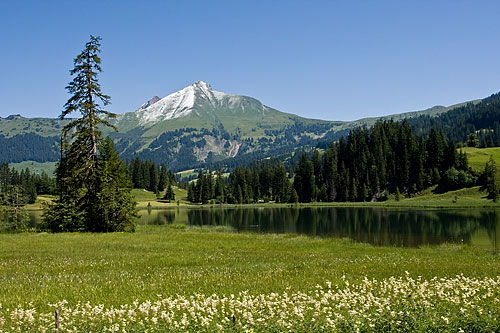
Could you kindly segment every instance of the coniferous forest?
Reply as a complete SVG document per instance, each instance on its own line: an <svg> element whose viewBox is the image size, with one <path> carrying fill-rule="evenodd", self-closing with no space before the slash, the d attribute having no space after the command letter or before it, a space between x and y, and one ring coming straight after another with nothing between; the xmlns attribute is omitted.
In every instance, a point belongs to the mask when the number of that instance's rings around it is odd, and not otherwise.
<svg viewBox="0 0 500 333"><path fill-rule="evenodd" d="M455 108L436 117L425 115L409 119L408 122L417 135L429 135L432 127L444 133L448 140L466 144L473 147L493 147L500 146L500 93L496 93L484 99L477 103L468 103L462 106Z"/></svg>
<svg viewBox="0 0 500 333"><path fill-rule="evenodd" d="M18 231L26 229L29 219L24 208L25 205L34 203L38 194L56 194L55 179L51 178L44 172L37 174L33 173L27 168L24 170L19 171L13 168L9 168L7 162L0 164L0 223L0 230L13 231Z"/></svg>
<svg viewBox="0 0 500 333"><path fill-rule="evenodd" d="M377 122L372 128L357 128L322 152L315 150L309 153L302 153L293 173L288 173L283 163L254 163L248 167L238 167L233 170L226 182L220 171L215 174L199 172L198 181L190 184L187 198L192 202L206 203L212 200L229 203L253 203L261 201L290 202L376 201L386 200L389 194L410 197L433 185L438 185L436 191L447 191L476 185L481 180L478 173L469 167L466 154L458 151L454 141L448 141L444 132L432 129L427 137L415 135L407 121L401 122Z"/></svg>
<svg viewBox="0 0 500 333"><path fill-rule="evenodd" d="M175 174L170 171L168 171L165 165L159 165L148 160L143 162L139 158L135 158L127 164L128 173L132 183L133 188L140 189L145 189L154 192L159 196L166 200L174 200L175 196L172 187L173 186L177 185L177 180Z"/></svg>

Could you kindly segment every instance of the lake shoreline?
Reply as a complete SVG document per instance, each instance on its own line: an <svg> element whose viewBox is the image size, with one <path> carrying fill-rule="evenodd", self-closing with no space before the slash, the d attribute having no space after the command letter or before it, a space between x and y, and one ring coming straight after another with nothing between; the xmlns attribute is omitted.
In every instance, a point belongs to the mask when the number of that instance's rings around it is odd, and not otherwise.
<svg viewBox="0 0 500 333"><path fill-rule="evenodd" d="M388 202L344 202L322 203L309 203L287 204L273 203L251 204L194 204L182 203L178 205L174 203L157 205L157 201L148 208L149 200L136 203L139 210L151 209L155 210L179 208L199 209L216 208L292 208L320 208L324 207L343 208L364 208L417 209L467 209L492 208L490 209L500 208L499 203L471 204L458 204L454 203L437 205L424 202L406 203ZM42 207L33 204L25 206L27 211L43 211Z"/></svg>
<svg viewBox="0 0 500 333"><path fill-rule="evenodd" d="M162 209L178 207L189 208L214 208L218 207L223 208L275 208L296 207L300 208L311 207L342 207L365 208L390 208L413 209L448 209L491 208L500 208L500 204L486 198L486 193L480 190L479 186L441 193L433 193L434 188L428 189L417 196L409 198L403 198L397 202L391 195L387 201L371 202L322 202L300 203L277 203L273 202L242 204L213 203L205 204L196 204L188 202L185 197L169 202L162 200L158 200L152 192L134 189L132 193L136 196L138 209L148 209L148 204L151 209ZM55 197L51 196L39 196L36 203L25 206L27 210L32 211L42 210L41 202L49 202Z"/></svg>

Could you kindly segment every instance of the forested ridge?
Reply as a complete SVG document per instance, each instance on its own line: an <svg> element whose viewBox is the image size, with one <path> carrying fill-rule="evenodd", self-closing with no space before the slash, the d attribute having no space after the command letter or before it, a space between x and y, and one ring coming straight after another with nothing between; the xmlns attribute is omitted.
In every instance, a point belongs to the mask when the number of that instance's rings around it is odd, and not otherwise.
<svg viewBox="0 0 500 333"><path fill-rule="evenodd" d="M59 141L59 137L45 137L32 133L27 133L23 134L19 134L12 137L8 138L1 134L0 135L0 147L2 147L2 154L0 154L0 163L15 163L29 160L43 162L57 161L59 157L59 151L57 145Z"/></svg>
<svg viewBox="0 0 500 333"><path fill-rule="evenodd" d="M428 135L432 127L444 133L448 140L473 146L489 147L500 146L500 93L489 96L478 103L469 103L463 106L455 108L447 112L435 117L424 115L414 118L408 119L409 124L417 135Z"/></svg>
<svg viewBox="0 0 500 333"><path fill-rule="evenodd" d="M262 201L291 202L303 202L320 201L324 202L343 201L377 201L386 200L388 195L405 196L412 196L433 185L438 185L437 191L444 191L477 185L481 180L478 173L469 167L466 154L456 150L455 142L447 140L445 133L432 128L427 137L415 135L407 121L399 122L377 122L372 128L359 127L349 133L347 138L343 137L321 153L318 149L308 153L302 153L293 173L288 173L284 163L280 162L272 164L268 162L256 163L247 167L235 167L226 182L220 171L215 174L200 171L197 182L190 183L188 195L189 201L205 203L211 201L233 203L250 203Z"/></svg>

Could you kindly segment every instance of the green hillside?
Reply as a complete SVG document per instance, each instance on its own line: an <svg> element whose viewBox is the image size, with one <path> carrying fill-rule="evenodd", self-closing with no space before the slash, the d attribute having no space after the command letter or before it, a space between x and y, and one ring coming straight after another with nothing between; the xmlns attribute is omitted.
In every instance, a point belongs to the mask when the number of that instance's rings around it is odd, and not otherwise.
<svg viewBox="0 0 500 333"><path fill-rule="evenodd" d="M484 148L478 148L466 147L461 149L467 153L468 160L470 166L478 171L483 172L486 163L489 160L490 156L493 156L497 164L497 172L500 177L500 147Z"/></svg>
<svg viewBox="0 0 500 333"><path fill-rule="evenodd" d="M46 162L26 161L22 161L24 162L13 163L9 163L9 167L11 167L19 171L23 170L27 168L32 172L36 172L34 173L41 174L43 170L48 175L52 177L54 172L56 168L56 162Z"/></svg>
<svg viewBox="0 0 500 333"><path fill-rule="evenodd" d="M421 116L426 116L433 117L438 116L449 111L466 105L470 103L474 104L474 105L482 101L482 99L476 99L476 100L455 104L447 107L443 106L435 106L424 110L407 112L396 114L378 117L373 117L365 118L358 120L350 122L346 122L342 127L346 128L350 128L358 126L370 126L381 120L386 121L394 120L395 121L400 121L405 119L414 118Z"/></svg>
<svg viewBox="0 0 500 333"><path fill-rule="evenodd" d="M13 115L6 118L0 118L0 134L7 138L11 138L17 135L30 134L30 133L45 137L60 136L62 128L70 121L68 120L64 120L48 118L25 118L19 115Z"/></svg>

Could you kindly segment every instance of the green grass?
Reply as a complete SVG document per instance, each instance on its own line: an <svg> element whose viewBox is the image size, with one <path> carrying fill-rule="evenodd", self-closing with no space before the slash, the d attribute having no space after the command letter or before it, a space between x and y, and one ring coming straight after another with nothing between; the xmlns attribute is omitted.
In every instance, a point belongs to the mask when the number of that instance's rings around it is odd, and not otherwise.
<svg viewBox="0 0 500 333"><path fill-rule="evenodd" d="M133 188L132 193L137 201L153 201L153 202L157 200L155 193L153 192L141 189L134 189Z"/></svg>
<svg viewBox="0 0 500 333"><path fill-rule="evenodd" d="M195 175L198 173L193 169L187 169L189 170L185 170L177 172L176 175L180 176L181 180L185 178L187 178L193 175Z"/></svg>
<svg viewBox="0 0 500 333"><path fill-rule="evenodd" d="M478 148L466 147L461 149L467 153L468 161L470 166L478 171L482 172L491 155L493 156L497 164L497 172L500 177L500 147L486 148Z"/></svg>
<svg viewBox="0 0 500 333"><path fill-rule="evenodd" d="M173 190L175 195L175 200L168 202L161 199L158 200L154 192L149 191L141 189L133 189L132 192L137 202L137 208L146 208L150 204L152 208L163 208L171 206L176 206L178 200L180 204L184 205L188 204L187 197L187 190L185 190L176 186L173 186Z"/></svg>
<svg viewBox="0 0 500 333"><path fill-rule="evenodd" d="M436 188L433 187L426 190L420 195L410 198L404 198L398 202L394 201L394 199L388 201L388 204L393 206L412 207L444 208L482 207L497 207L498 204L486 198L486 192L480 190L480 186L475 186L477 187L468 188L437 194L431 192Z"/></svg>
<svg viewBox="0 0 500 333"><path fill-rule="evenodd" d="M140 226L136 233L92 234L38 234L26 233L0 235L0 316L19 306L41 312L54 313L51 304L66 300L69 308L78 307L78 302L109 307L170 297L188 296L197 294L227 296L248 290L249 295L280 293L312 292L329 280L334 285L345 286L345 281L355 284L363 283L364 278L389 281L393 277L408 277L429 280L435 277L451 277L461 274L468 278L483 278L500 276L500 257L476 248L459 245L446 245L416 249L389 247L376 247L340 239L322 239L291 235L262 235L219 232L209 229L191 228Z"/></svg>
<svg viewBox="0 0 500 333"><path fill-rule="evenodd" d="M24 170L27 168L32 172L39 174L41 174L43 170L50 177L54 177L54 172L56 168L56 162L46 162L26 161L22 161L24 162L13 163L9 163L9 167L13 168L19 171Z"/></svg>
<svg viewBox="0 0 500 333"><path fill-rule="evenodd" d="M343 275L353 282L358 282L365 278L382 278L404 275L407 270L412 276L435 277L452 276L462 273L468 276L479 277L500 275L500 257L467 246L447 245L417 249L381 247L353 243L347 240L310 238L292 235L261 235L213 232L209 229L139 226L137 233L91 234L35 234L27 233L2 235L0 239L0 297L4 308L30 302L44 309L49 303L64 299L70 302L87 301L109 305L117 305L139 299L150 299L159 294L166 295L181 294L190 295L196 292L226 294L247 290L257 293L280 292L286 290L312 290L318 284L327 280L339 284Z"/></svg>

